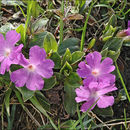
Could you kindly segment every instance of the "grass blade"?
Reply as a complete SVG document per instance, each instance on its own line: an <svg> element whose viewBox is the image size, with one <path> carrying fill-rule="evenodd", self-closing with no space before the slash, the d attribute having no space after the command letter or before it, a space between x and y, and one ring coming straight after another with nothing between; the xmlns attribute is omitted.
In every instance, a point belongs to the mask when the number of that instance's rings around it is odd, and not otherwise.
<svg viewBox="0 0 130 130"><path fill-rule="evenodd" d="M91 11L93 7L97 0L96 1L91 3L87 17L84 25L82 34L81 39L80 51L83 51L84 44L86 31L87 27L87 25Z"/></svg>
<svg viewBox="0 0 130 130"><path fill-rule="evenodd" d="M127 124L126 113L126 109L124 107L124 115L125 125L124 125L126 130L127 130Z"/></svg>
<svg viewBox="0 0 130 130"><path fill-rule="evenodd" d="M14 119L15 117L16 105L17 104L13 104L11 114L10 118L7 112L8 123L7 130L12 130L13 126Z"/></svg>
<svg viewBox="0 0 130 130"><path fill-rule="evenodd" d="M77 103L77 112L80 123L81 127L82 130L84 130L83 122L82 121L79 109L79 105Z"/></svg>
<svg viewBox="0 0 130 130"><path fill-rule="evenodd" d="M127 96L129 103L130 101L130 97L127 90L126 86L122 77L118 67L117 63L115 62L116 67L118 75L119 75L120 79L121 82L123 87L124 87L124 90Z"/></svg>
<svg viewBox="0 0 130 130"><path fill-rule="evenodd" d="M63 16L61 17L60 18L60 40L59 44L61 44L63 40L63 32L64 24L63 20L64 14L64 0L62 0L61 11Z"/></svg>
<svg viewBox="0 0 130 130"><path fill-rule="evenodd" d="M10 117L10 107L9 103L10 99L10 96L12 92L12 89L10 88L6 91L4 101L7 112Z"/></svg>
<svg viewBox="0 0 130 130"><path fill-rule="evenodd" d="M30 100L35 107L39 110L49 119L51 124L54 128L54 129L58 130L57 126L55 125L50 117L40 104L36 98L36 97L33 96Z"/></svg>
<svg viewBox="0 0 130 130"><path fill-rule="evenodd" d="M24 45L26 48L26 34L28 26L30 22L31 14L31 10L33 6L33 1L29 0L28 0L27 13L27 19L25 23L24 37Z"/></svg>
<svg viewBox="0 0 130 130"><path fill-rule="evenodd" d="M86 116L91 109L97 102L99 99L97 99L95 103L84 113L83 114L81 117L81 121L85 116L86 118ZM75 123L70 129L75 129L76 127L80 122L80 120L77 120Z"/></svg>

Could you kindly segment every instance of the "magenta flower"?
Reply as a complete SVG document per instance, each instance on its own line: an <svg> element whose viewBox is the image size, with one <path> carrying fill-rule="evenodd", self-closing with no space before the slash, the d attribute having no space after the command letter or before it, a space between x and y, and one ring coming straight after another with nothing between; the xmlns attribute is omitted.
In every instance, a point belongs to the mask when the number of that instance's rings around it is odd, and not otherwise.
<svg viewBox="0 0 130 130"><path fill-rule="evenodd" d="M93 81L96 82L106 82L104 81L109 82L110 80L110 83L114 83L115 81L115 75L109 73L112 72L115 68L115 66L111 64L113 64L113 63L112 59L107 57L108 58L105 58L101 63L101 58L102 58L100 53L95 51L96 52L90 53L86 56L87 65L84 61L83 61L79 63L79 69L77 69L77 71L78 75L82 78L84 78L83 83L84 85L88 86L89 83Z"/></svg>
<svg viewBox="0 0 130 130"><path fill-rule="evenodd" d="M11 81L14 82L17 87L23 87L26 83L26 87L31 90L41 90L43 88L44 82L43 78L49 78L53 75L53 71L52 69L54 66L54 64L52 60L48 59L46 59L46 53L44 49L39 47L40 46L33 46L30 50L29 55L29 59L26 59L22 53L19 57L19 64L24 67L11 73Z"/></svg>
<svg viewBox="0 0 130 130"><path fill-rule="evenodd" d="M130 36L130 20L128 20L128 28L119 32L118 34L117 32L117 37L121 37Z"/></svg>
<svg viewBox="0 0 130 130"><path fill-rule="evenodd" d="M129 36L130 36L130 19L128 22L128 27L125 31L126 35Z"/></svg>
<svg viewBox="0 0 130 130"><path fill-rule="evenodd" d="M4 74L6 72L4 71L9 71L11 64L17 64L18 62L17 57L21 52L21 50L23 46L21 43L19 46L15 46L16 42L18 42L20 39L20 34L19 34L14 30L10 30L12 31L8 31L5 38L6 38L6 41L1 33L0 35L0 59L1 65L0 70L0 74Z"/></svg>
<svg viewBox="0 0 130 130"><path fill-rule="evenodd" d="M92 82L88 85L90 86L80 86L80 88L78 88L75 90L76 92L77 97L75 99L77 103L86 101L81 107L81 111L84 112L88 110L93 104L95 104L91 109L91 110L95 107L96 103L98 107L101 108L105 108L109 106L112 106L114 102L114 97L112 96L108 96L104 94L108 94L106 93L111 92L117 90L117 88L113 85L115 84L111 85L108 83L104 83Z"/></svg>

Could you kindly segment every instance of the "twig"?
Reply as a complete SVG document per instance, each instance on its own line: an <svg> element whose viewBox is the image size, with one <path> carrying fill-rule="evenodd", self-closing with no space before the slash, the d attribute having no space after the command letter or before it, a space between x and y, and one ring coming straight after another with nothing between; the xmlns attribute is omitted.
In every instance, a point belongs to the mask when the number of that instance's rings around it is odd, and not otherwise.
<svg viewBox="0 0 130 130"><path fill-rule="evenodd" d="M32 108L36 110L39 114L41 118L43 126L44 124L45 126L45 123L41 113L31 104L30 104Z"/></svg>
<svg viewBox="0 0 130 130"><path fill-rule="evenodd" d="M28 115L32 120L33 121L34 121L37 126L40 127L41 125L39 123L29 111L26 107L25 110Z"/></svg>
<svg viewBox="0 0 130 130"><path fill-rule="evenodd" d="M110 129L107 124L103 122L100 118L98 118L96 114L94 114L91 110L90 112L92 115L94 117L103 124L105 125L103 126L105 126L110 130ZM88 114L89 114L89 113L88 112Z"/></svg>
<svg viewBox="0 0 130 130"><path fill-rule="evenodd" d="M118 122L116 123L104 124L106 125L103 124L98 125L94 127L92 127L93 129L101 127L105 127L107 125L108 126L112 126L119 125L123 124L124 126L125 122ZM130 123L130 121L126 121L126 123Z"/></svg>

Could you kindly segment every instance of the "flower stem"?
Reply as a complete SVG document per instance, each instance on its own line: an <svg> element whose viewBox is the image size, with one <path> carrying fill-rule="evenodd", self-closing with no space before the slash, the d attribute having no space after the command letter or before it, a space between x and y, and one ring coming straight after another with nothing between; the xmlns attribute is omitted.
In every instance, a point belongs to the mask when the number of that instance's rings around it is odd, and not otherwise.
<svg viewBox="0 0 130 130"><path fill-rule="evenodd" d="M119 75L120 79L121 82L123 87L124 87L124 90L126 94L129 101L130 103L130 97L127 90L126 86L122 77L118 67L117 63L115 62L116 67L118 75Z"/></svg>

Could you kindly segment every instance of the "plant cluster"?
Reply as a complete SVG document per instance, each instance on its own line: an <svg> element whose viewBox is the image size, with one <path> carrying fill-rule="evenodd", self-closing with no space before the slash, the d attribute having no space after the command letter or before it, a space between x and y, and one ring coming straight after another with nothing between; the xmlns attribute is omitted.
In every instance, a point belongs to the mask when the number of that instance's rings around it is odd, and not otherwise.
<svg viewBox="0 0 130 130"><path fill-rule="evenodd" d="M116 105L121 100L123 101L128 99L130 103L130 96L117 63L121 52L122 46L130 47L130 20L126 20L129 26L125 28L116 24L120 20L125 19L129 11L124 10L127 6L127 1L125 0L122 2L114 0L113 1L109 0L90 0L82 1L78 0L66 1L62 0L62 2L58 0L56 2L48 0L44 10L44 2L33 0L24 1L18 0L14 0L13 2L7 1L8 2L2 0L2 4L13 5L15 10L20 9L22 17L25 19L24 24L20 24L15 27L11 23L3 25L0 29L0 99L1 120L0 129L4 130L4 116L6 115L8 123L7 129L12 129L14 125L16 115L15 114L17 110L16 106L19 105L35 123L39 130L43 129L77 129L95 129L101 127L110 129L111 124L102 122L98 117L93 115L98 115L102 118L113 117L114 114L112 105ZM27 104L32 107L32 109L41 116L42 123L38 123L39 118L35 119ZM122 119L125 127L127 129L126 111L124 108L124 115L125 119ZM54 9L57 5L61 5L61 9ZM99 16L99 22L93 15ZM13 17L18 17L16 13ZM78 38L79 33L81 37ZM94 30L88 30L92 28Z"/></svg>
<svg viewBox="0 0 130 130"><path fill-rule="evenodd" d="M95 51L96 52L90 53L86 56L87 65L84 61L83 61L78 64L79 68L77 71L80 77L84 78L83 83L84 86L80 86L80 88L77 88L76 91L77 96L76 98L76 102L88 101L82 105L81 110L83 111L87 111L96 101L99 108L105 108L109 106L112 106L114 102L114 97L112 96L106 96L105 94L112 91L117 90L117 89L114 84L115 80L115 76L113 74L109 74L115 69L115 66L112 65L113 62L111 58L105 58L100 64L101 60L101 55L100 53ZM95 104L94 106L90 109L94 108Z"/></svg>

